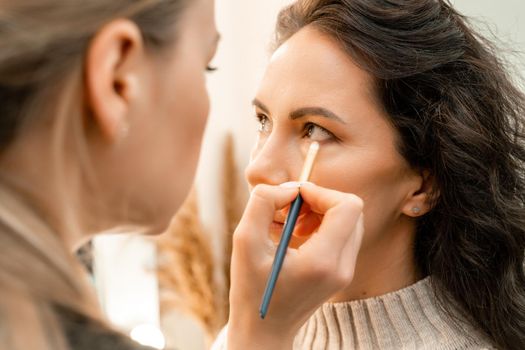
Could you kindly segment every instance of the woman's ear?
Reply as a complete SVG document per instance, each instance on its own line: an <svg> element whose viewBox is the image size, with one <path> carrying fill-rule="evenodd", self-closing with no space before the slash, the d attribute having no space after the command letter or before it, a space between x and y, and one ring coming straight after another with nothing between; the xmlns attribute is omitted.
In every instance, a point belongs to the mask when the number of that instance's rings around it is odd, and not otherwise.
<svg viewBox="0 0 525 350"><path fill-rule="evenodd" d="M407 196L402 208L402 213L410 217L419 217L429 212L432 208L432 200L435 195L435 187L434 178L429 171L423 170L415 180L413 188Z"/></svg>
<svg viewBox="0 0 525 350"><path fill-rule="evenodd" d="M90 121L108 142L113 143L117 142L126 135L130 124L129 115L130 106L139 93L139 83L141 62L145 54L143 40L139 29L132 21L120 19L110 22L101 29L92 40L88 49L85 66L85 72L87 107L89 111L88 117Z"/></svg>

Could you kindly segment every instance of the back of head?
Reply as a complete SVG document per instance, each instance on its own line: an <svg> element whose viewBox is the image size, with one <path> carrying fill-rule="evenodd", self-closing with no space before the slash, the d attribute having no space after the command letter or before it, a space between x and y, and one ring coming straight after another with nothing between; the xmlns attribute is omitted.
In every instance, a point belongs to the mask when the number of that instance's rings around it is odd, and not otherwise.
<svg viewBox="0 0 525 350"><path fill-rule="evenodd" d="M525 246L525 180L523 174L525 136L524 131L525 98L505 68L505 61L499 57L497 48L473 29L466 18L460 14L445 0L299 0L280 12L277 28L277 42L278 46L305 26L312 26L328 35L339 44L357 64L375 79L374 92L398 134L398 150L414 169L427 170L435 180L433 207L432 211L419 219L414 254L418 267L423 274L432 275L443 306L453 305L491 338L498 347L509 349L522 349L525 343L525 277L523 269Z"/></svg>
<svg viewBox="0 0 525 350"><path fill-rule="evenodd" d="M56 155L56 167L60 167L65 146L65 133L80 129L83 112L83 74L85 55L91 40L104 25L118 18L130 19L139 27L145 43L154 49L172 42L177 21L187 1L181 0L101 0L79 1L49 0L17 0L0 2L0 157L12 145L25 127L34 123L51 128L54 136L48 145ZM37 350L68 349L57 313L57 309L65 309L95 320L101 320L96 301L81 270L66 244L63 230L57 230L32 201L28 188L0 171L0 349L32 349ZM67 193L57 193L57 201L61 201L67 214ZM75 230L75 218L71 217L69 229ZM56 178L57 185L59 189L61 178ZM79 152L83 138L79 136Z"/></svg>

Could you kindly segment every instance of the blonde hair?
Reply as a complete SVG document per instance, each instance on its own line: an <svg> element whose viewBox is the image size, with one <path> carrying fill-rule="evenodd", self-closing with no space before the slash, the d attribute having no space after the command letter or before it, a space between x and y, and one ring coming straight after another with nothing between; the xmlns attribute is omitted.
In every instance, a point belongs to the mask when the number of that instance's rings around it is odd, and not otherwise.
<svg viewBox="0 0 525 350"><path fill-rule="evenodd" d="M54 202L60 210L60 220L47 216L34 200L39 194L32 184L20 183L17 178L0 169L0 349L62 350L69 348L56 310L65 309L104 325L103 318L83 272L66 243L67 237L82 235L78 222L78 195L61 185L64 180L65 149L78 155L78 182L84 186L93 185L89 173L90 165L82 123L84 113L83 98L83 64L86 51L92 38L103 25L117 18L127 18L134 21L140 28L147 47L159 49L175 41L174 28L187 0L99 0L81 1L47 0L18 0L0 3L0 147L4 151L15 141L26 125L36 125L50 127L53 133L49 146L53 156L51 167L54 176L52 185Z"/></svg>

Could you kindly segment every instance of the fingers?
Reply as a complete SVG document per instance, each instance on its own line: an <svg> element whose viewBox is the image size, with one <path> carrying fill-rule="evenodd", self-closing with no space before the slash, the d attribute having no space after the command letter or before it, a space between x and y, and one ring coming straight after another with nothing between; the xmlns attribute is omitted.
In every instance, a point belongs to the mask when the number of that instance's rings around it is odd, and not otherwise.
<svg viewBox="0 0 525 350"><path fill-rule="evenodd" d="M362 227L362 217L363 203L361 199L355 195L327 189L309 183L303 185L300 192L306 202L308 202L312 210L320 214L324 215L317 234L305 243L301 248L305 254L322 257L331 257L334 265L340 264L343 258L345 263L350 263L356 259L360 246L363 232Z"/></svg>
<svg viewBox="0 0 525 350"><path fill-rule="evenodd" d="M294 236L301 237L309 236L318 229L322 221L322 215L313 212L309 212L299 216L298 221L293 233Z"/></svg>
<svg viewBox="0 0 525 350"><path fill-rule="evenodd" d="M352 278L354 272L357 259L360 249L364 232L364 222L363 215L362 212L358 219L353 232L350 236L348 240L341 253L340 264L342 270L342 274L344 278Z"/></svg>
<svg viewBox="0 0 525 350"><path fill-rule="evenodd" d="M233 237L236 244L248 245L247 248L255 253L258 249L260 252L262 247L269 242L268 232L276 211L288 205L295 199L298 194L298 188L287 188L278 186L262 185L257 185L252 191L247 206Z"/></svg>
<svg viewBox="0 0 525 350"><path fill-rule="evenodd" d="M319 214L325 214L330 209L342 204L351 202L362 209L363 205L363 201L356 195L342 192L321 187L309 182L301 184L300 192L303 198L308 204L310 206L311 210Z"/></svg>
<svg viewBox="0 0 525 350"><path fill-rule="evenodd" d="M272 300L274 320L284 319L287 325L294 323L302 324L306 314L315 309L324 301L352 281L363 232L362 201L354 195L322 188L312 184L306 184L301 187L300 191L305 203L302 219L296 227L298 231L308 232L318 227L317 233L307 237L294 237L306 240L299 248L288 250L280 276L279 288L276 289ZM277 212L287 207L296 197L300 189L263 185L259 185L253 190L242 218L234 234L234 243L231 270L232 286L229 297L232 302L231 315L239 315L246 311L255 316L275 254L275 245L269 237L273 222ZM236 316L243 321L247 318Z"/></svg>
<svg viewBox="0 0 525 350"><path fill-rule="evenodd" d="M341 278L335 278L336 283L349 282L353 273L363 234L362 215L363 203L361 199L354 195L320 187L310 183L301 184L300 192L305 202L305 208L309 208L310 212L304 213L295 230L295 235L308 234L316 230L317 233L305 239L298 249L298 266L308 265L320 273L311 273L323 278L335 275ZM298 193L298 188L292 188L264 185L258 185L252 192L245 211L237 229L234 234L234 254L246 263L250 262L260 265L265 261L269 264L273 258L275 250L275 245L269 236L276 213L289 205L296 197Z"/></svg>

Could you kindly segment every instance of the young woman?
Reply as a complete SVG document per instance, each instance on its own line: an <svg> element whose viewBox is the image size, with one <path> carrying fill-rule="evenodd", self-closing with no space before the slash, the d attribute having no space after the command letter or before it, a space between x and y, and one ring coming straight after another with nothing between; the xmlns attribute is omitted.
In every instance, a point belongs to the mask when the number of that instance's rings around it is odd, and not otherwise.
<svg viewBox="0 0 525 350"><path fill-rule="evenodd" d="M250 185L276 184L296 178L301 165L299 156L311 141L319 141L321 148L312 178L313 183L360 196L364 202L364 237L352 283L316 312L296 336L294 349L525 349L525 279L523 266L525 247L524 117L525 97L513 82L495 48L469 26L468 21L443 0L372 1L368 0L299 0L280 12L277 28L277 46L254 101L260 131L246 175ZM316 229L319 219L316 213L305 213L299 223L295 245L300 246ZM274 228L278 233L285 213L277 212Z"/></svg>
<svg viewBox="0 0 525 350"><path fill-rule="evenodd" d="M184 199L192 182L208 110L204 72L216 49L218 36L215 26L212 0L101 0L79 1L49 0L15 0L0 2L0 282L0 348L14 350L139 349L136 345L106 325L78 262L73 257L73 250L97 232L112 230L141 230L151 233L162 231ZM297 183L284 186L261 185L254 189L242 220L234 235L234 255L232 259L232 292L229 342L231 349L265 349L290 346L298 329L323 301L350 282L362 234L361 216L362 202L356 196L307 184L301 190L303 197L319 214L326 214L317 240L312 239L301 250L289 253L280 278L281 288L275 292L269 317L263 322L258 317L259 302L275 251L268 233L275 211L288 205L298 193Z"/></svg>

